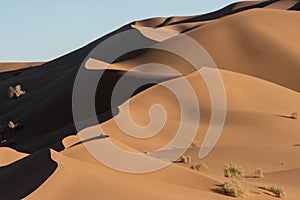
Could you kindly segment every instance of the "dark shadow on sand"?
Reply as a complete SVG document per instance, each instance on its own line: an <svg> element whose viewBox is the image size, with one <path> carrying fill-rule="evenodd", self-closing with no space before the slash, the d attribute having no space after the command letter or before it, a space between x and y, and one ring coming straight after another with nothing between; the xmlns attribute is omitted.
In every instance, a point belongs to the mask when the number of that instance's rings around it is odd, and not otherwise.
<svg viewBox="0 0 300 200"><path fill-rule="evenodd" d="M300 11L300 2L294 5L294 6L287 10L291 10Z"/></svg>
<svg viewBox="0 0 300 200"><path fill-rule="evenodd" d="M7 200L14 200L21 199L27 196L37 189L40 186L51 176L58 166L56 162L51 159L50 149L44 149L15 162L11 164L0 168L0 199Z"/></svg>
<svg viewBox="0 0 300 200"><path fill-rule="evenodd" d="M275 115L275 116L283 118L291 119L292 120L297 120L295 118L291 116L281 115Z"/></svg>
<svg viewBox="0 0 300 200"><path fill-rule="evenodd" d="M74 144L69 147L70 148L71 148L80 144L82 144L92 141L102 139L108 138L110 136L104 135L99 135L99 136L87 139Z"/></svg>

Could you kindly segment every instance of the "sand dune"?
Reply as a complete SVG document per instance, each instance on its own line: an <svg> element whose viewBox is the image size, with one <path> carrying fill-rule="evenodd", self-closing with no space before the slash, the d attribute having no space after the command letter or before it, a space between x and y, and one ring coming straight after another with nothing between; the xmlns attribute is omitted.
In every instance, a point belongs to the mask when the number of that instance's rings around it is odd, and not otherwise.
<svg viewBox="0 0 300 200"><path fill-rule="evenodd" d="M30 62L26 63L0 63L0 72L12 71L20 69L25 68L33 67L42 65L44 63L42 62Z"/></svg>
<svg viewBox="0 0 300 200"><path fill-rule="evenodd" d="M192 30L186 33L186 34L202 44L215 61L219 68L242 73L270 81L283 86L299 91L299 80L297 75L299 62L297 41L300 40L298 36L298 30L294 27L300 17L297 12L290 12L279 10L269 10L254 9L224 18L215 22ZM135 62L125 61L109 67L113 69L127 70L131 68L135 65L141 64L144 62L154 61L158 52L153 50L148 50L141 56L134 59ZM164 57L168 56L164 64L170 65L186 74L192 72L185 62L181 58L168 54L164 52ZM159 45L168 45L168 39ZM283 72L287 76L281 76ZM178 40L182 39L179 36Z"/></svg>
<svg viewBox="0 0 300 200"><path fill-rule="evenodd" d="M195 200L198 195L210 196L212 197L217 195L202 192L209 188L208 185L215 185L217 182L198 174L191 175L189 170L180 167L174 166L167 170L167 172L162 171L155 174L139 176L141 175L134 176L114 171L101 165L94 165L87 162L84 162L64 156L55 152L52 152L52 156L55 161L59 163L59 167L50 179L47 180L41 188L25 199L33 199L37 198L50 199L56 198L61 199L94 199L100 196L105 199L132 198L142 198L151 199L155 198L162 199L180 199L188 197ZM185 182L180 179L176 181L168 178L168 174L173 174L177 173L179 177L190 176ZM79 152L81 157L90 156L83 148L81 144L80 150L77 145L77 151L73 151L73 155L76 156ZM199 179L202 180L200 185L196 185L197 189L198 190L190 188L193 182L200 183ZM118 187L118 192L110 191L113 187ZM57 188L62 187L65 191L57 192ZM160 176L162 175L167 177L162 180L157 179L157 177L163 178ZM65 184L69 182L75 183L70 185ZM63 175L64 179L59 178Z"/></svg>
<svg viewBox="0 0 300 200"><path fill-rule="evenodd" d="M16 151L10 148L1 148L0 151L0 166L5 166L10 164L25 157L26 156L27 156L26 154L19 152Z"/></svg>
<svg viewBox="0 0 300 200"><path fill-rule="evenodd" d="M292 113L300 113L300 59L298 55L300 38L298 24L300 17L298 0L270 0L254 2L238 2L215 12L195 16L146 19L128 24L74 52L46 63L4 63L0 64L0 120L1 141L8 140L14 142L1 144L0 153L0 187L1 199L146 199L199 199L214 200L231 198L219 192L220 184L231 180L223 176L224 164L231 161L245 168L246 179L240 182L248 191L244 199L274 199L272 194L259 188L265 185L280 185L287 191L287 199L297 200L299 195L298 187L299 181L300 122ZM103 55L90 58L84 66L84 72L91 74L103 73L97 88L95 98L95 108L99 123L86 125L78 133L73 122L72 103L73 86L79 67L89 53L99 44L123 31L133 31L135 40L110 44L108 51L115 51L138 41L144 44L144 48L121 56L111 64L112 59ZM222 109L212 111L213 102L205 78L200 75L217 72L223 80L226 98L226 116L221 135L212 151L203 160L198 157L200 146L206 139L207 131L221 124L211 124L213 115L222 116ZM100 156L113 156L115 152L108 148L108 144L141 156L144 162L136 163L121 156L113 159L123 162L124 166L149 167L148 162L158 166L163 163L170 166L157 171L141 174L125 173L109 167L92 154L91 147L97 149ZM186 42L186 35L201 44L205 48L217 65L220 70L213 69L208 60L200 61L195 67L185 58L166 50L178 47L189 56L199 56ZM121 80L130 81L133 85L142 82L147 84L140 86L131 96L121 93L112 105L112 95ZM10 99L7 94L8 87L20 84L27 94L19 98ZM188 164L178 162L174 159L165 160L184 150L188 146L184 154L191 156L192 161ZM190 169L192 165L200 162L207 163L208 172L201 172ZM8 122L12 120L23 125L18 129L9 132ZM255 168L262 168L265 178L253 178ZM178 141L174 139L180 127L184 127L184 134ZM119 87L124 91L130 90L126 84ZM82 116L81 120L88 120L91 116L87 114ZM193 93L189 93L185 86L188 82ZM199 141L197 146L189 146L193 140ZM162 65L168 66L174 71L163 69ZM33 68L26 68L30 65L41 65ZM162 148L171 141L169 148ZM137 124L132 126L130 118ZM216 87L218 83L215 81L211 83ZM177 92L177 97L169 88ZM198 107L201 112L198 120ZM144 68L135 68L145 64ZM191 137L195 131L195 138Z"/></svg>

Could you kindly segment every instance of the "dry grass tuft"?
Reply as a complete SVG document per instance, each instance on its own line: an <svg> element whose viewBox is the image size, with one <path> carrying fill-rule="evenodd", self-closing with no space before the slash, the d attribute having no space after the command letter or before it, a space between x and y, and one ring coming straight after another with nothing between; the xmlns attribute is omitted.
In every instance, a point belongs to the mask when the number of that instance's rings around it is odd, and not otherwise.
<svg viewBox="0 0 300 200"><path fill-rule="evenodd" d="M182 158L178 159L180 160L178 161L186 164L190 164L192 161L192 160L191 156L188 156L184 155L180 157Z"/></svg>
<svg viewBox="0 0 300 200"><path fill-rule="evenodd" d="M298 119L298 117L297 112L293 112L290 116L291 119L296 119L294 120Z"/></svg>
<svg viewBox="0 0 300 200"><path fill-rule="evenodd" d="M246 194L246 188L243 187L240 183L236 181L231 181L233 182L226 182L223 184L220 192L221 192L226 195L233 197L244 197Z"/></svg>
<svg viewBox="0 0 300 200"><path fill-rule="evenodd" d="M255 178L263 178L264 176L261 168L258 168L256 169L254 174Z"/></svg>
<svg viewBox="0 0 300 200"><path fill-rule="evenodd" d="M204 163L199 163L194 165L193 166L192 164L191 169L204 172L208 171L208 166Z"/></svg>
<svg viewBox="0 0 300 200"><path fill-rule="evenodd" d="M267 191L272 192L276 197L281 198L285 198L287 197L286 192L282 187L274 186L264 186L260 188L263 189Z"/></svg>
<svg viewBox="0 0 300 200"><path fill-rule="evenodd" d="M12 129L13 130L18 128L19 127L19 123L15 123L11 121L9 121L8 125L9 129Z"/></svg>
<svg viewBox="0 0 300 200"><path fill-rule="evenodd" d="M201 145L201 143L197 140L193 140L191 144L191 147L199 148Z"/></svg>
<svg viewBox="0 0 300 200"><path fill-rule="evenodd" d="M14 87L10 86L8 90L8 94L9 98L17 98L25 94L26 92L22 90L21 85L17 85Z"/></svg>
<svg viewBox="0 0 300 200"><path fill-rule="evenodd" d="M232 178L240 180L244 179L245 175L244 174L244 169L241 167L235 164L230 162L230 163L225 164L224 169L224 175L225 177Z"/></svg>

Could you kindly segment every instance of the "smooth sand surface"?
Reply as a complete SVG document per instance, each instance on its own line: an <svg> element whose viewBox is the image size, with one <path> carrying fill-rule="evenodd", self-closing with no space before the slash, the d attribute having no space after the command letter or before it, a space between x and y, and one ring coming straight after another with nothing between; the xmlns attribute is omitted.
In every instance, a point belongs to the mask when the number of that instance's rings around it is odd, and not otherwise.
<svg viewBox="0 0 300 200"><path fill-rule="evenodd" d="M223 176L224 163L233 162L245 168L246 178L240 183L248 189L244 199L263 200L274 200L274 195L259 188L263 186L274 185L282 186L287 193L287 199L299 200L300 170L300 120L291 118L293 112L300 113L300 56L300 29L298 25L300 20L300 12L288 10L300 1L280 1L238 2L212 13L195 16L160 18L155 18L134 22L72 53L29 70L13 71L8 70L28 65L0 65L0 70L9 72L0 74L0 112L0 123L3 127L10 119L20 122L24 127L13 132L3 132L2 137L15 140L16 144L0 148L0 172L4 178L0 179L0 191L6 198L43 199L154 199L169 200L196 199L215 200L232 198L218 192L219 185L231 180ZM95 98L99 124L88 127L77 133L73 123L72 106L72 92L74 80L81 62L93 48L107 38L126 30L134 30L138 39L146 43L145 49L123 57L108 66L107 60L99 58L90 58L84 67L92 73L109 68L104 73L97 90ZM211 110L212 102L208 87L201 73L218 72L223 81L226 97L226 115L224 127L216 145L208 156L202 159L198 157L200 146L205 139L213 114ZM130 164L141 166L150 161L155 165L168 162L168 167L151 173L135 174L121 172L107 166L92 155L90 147L97 148L97 154L112 156L114 151L106 146L110 143L129 152L141 155L145 163L136 163L132 159ZM193 66L184 58L169 52L151 48L158 47L169 49L180 44L182 49L190 55L195 55L185 41L187 35L205 48L217 65L219 70L214 69L202 63ZM182 116L188 116L184 123L186 137L190 136L196 126L195 139L199 145L189 146L184 154L192 157L191 163L187 164L151 157L155 152L165 157L176 154L193 141L187 137L173 143L168 149L160 150L175 137L182 122ZM143 80L150 80L156 83L141 87L129 98L121 96L115 104L111 105L111 96L116 85L123 78L137 82ZM6 96L8 87L16 82L21 83L27 93L19 99L10 99ZM161 68L157 65L151 64L142 69L134 67L149 63L160 63L178 71L181 75ZM200 162L207 163L208 172L201 172L190 169L192 165ZM186 80L194 91L197 104L193 103L193 97L184 86ZM253 178L255 168L262 168L265 178ZM180 101L167 87L171 87L184 94ZM171 36L160 30L171 30L179 32ZM116 157L117 161L129 162L123 157ZM200 120L196 120L198 107L200 111ZM139 126L131 126L130 118ZM181 105L187 114L181 113ZM118 111L114 117L111 113ZM111 48L119 46L115 43Z"/></svg>

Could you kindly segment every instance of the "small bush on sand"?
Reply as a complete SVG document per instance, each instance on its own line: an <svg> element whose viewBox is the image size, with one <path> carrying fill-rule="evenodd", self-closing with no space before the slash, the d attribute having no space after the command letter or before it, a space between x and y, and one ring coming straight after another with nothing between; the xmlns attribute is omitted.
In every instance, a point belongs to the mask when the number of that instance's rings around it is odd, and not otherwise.
<svg viewBox="0 0 300 200"><path fill-rule="evenodd" d="M9 98L17 98L25 94L26 92L22 90L21 85L17 85L14 87L10 86L8 90L8 94Z"/></svg>
<svg viewBox="0 0 300 200"><path fill-rule="evenodd" d="M254 174L255 178L263 178L264 176L261 168L258 168L256 169Z"/></svg>
<svg viewBox="0 0 300 200"><path fill-rule="evenodd" d="M237 181L233 181L231 182L225 182L224 186L223 184L222 187L222 192L226 195L233 197L244 197L246 193L246 189L238 182Z"/></svg>
<svg viewBox="0 0 300 200"><path fill-rule="evenodd" d="M19 127L19 123L15 123L11 121L9 121L8 125L9 129L13 130L18 128Z"/></svg>
<svg viewBox="0 0 300 200"><path fill-rule="evenodd" d="M286 198L287 194L286 196L286 192L283 188L276 186L262 186L264 187L260 187L263 189L273 193L276 197L281 198Z"/></svg>
<svg viewBox="0 0 300 200"><path fill-rule="evenodd" d="M297 112L293 112L290 116L291 119L298 119L298 117Z"/></svg>
<svg viewBox="0 0 300 200"><path fill-rule="evenodd" d="M208 170L208 166L204 163L199 163L194 165L193 166L192 164L191 169L199 171L206 172Z"/></svg>
<svg viewBox="0 0 300 200"><path fill-rule="evenodd" d="M0 141L0 147L11 147L9 146L13 145L17 143L13 140L8 140L4 139Z"/></svg>
<svg viewBox="0 0 300 200"><path fill-rule="evenodd" d="M7 143L7 141L8 140L4 139L0 141L0 145L1 144Z"/></svg>
<svg viewBox="0 0 300 200"><path fill-rule="evenodd" d="M187 163L190 164L192 163L192 157L191 156L187 156Z"/></svg>
<svg viewBox="0 0 300 200"><path fill-rule="evenodd" d="M201 145L199 141L197 140L193 140L191 144L191 147L194 147L199 148Z"/></svg>
<svg viewBox="0 0 300 200"><path fill-rule="evenodd" d="M8 90L8 94L9 98L13 98L14 97L14 93L15 91L14 87L10 86Z"/></svg>
<svg viewBox="0 0 300 200"><path fill-rule="evenodd" d="M224 176L230 178L232 178L240 180L244 179L245 175L244 177L244 169L241 167L237 165L230 162L230 163L225 164L224 169Z"/></svg>
<svg viewBox="0 0 300 200"><path fill-rule="evenodd" d="M186 156L184 155L180 157L182 158L178 159L180 160L178 161L186 164L190 164L192 160L191 156Z"/></svg>

